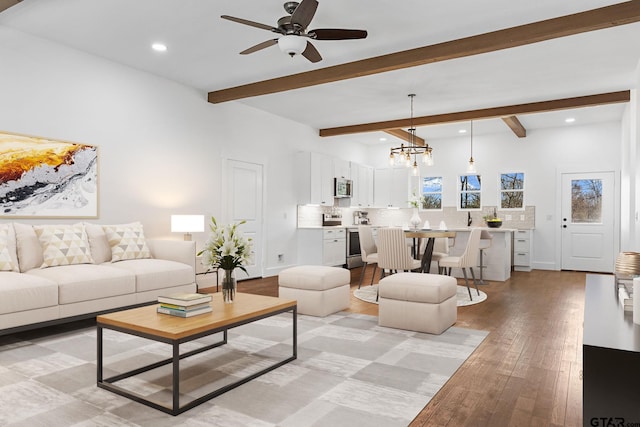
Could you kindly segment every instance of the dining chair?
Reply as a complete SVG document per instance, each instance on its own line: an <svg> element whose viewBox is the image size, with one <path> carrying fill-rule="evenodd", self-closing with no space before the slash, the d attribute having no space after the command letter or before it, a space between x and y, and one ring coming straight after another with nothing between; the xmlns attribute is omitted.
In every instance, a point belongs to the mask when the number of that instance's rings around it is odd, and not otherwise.
<svg viewBox="0 0 640 427"><path fill-rule="evenodd" d="M375 275L378 264L378 258L377 247L373 235L371 227L364 225L359 225L358 230L361 256L363 264L361 275L358 287L360 289L365 273L366 269L369 264L373 264L374 268L370 284L373 285Z"/></svg>
<svg viewBox="0 0 640 427"><path fill-rule="evenodd" d="M449 256L439 259L439 266L445 269L448 268L448 275L451 275L451 268L461 268L464 276L466 286L469 293L470 300L473 300L469 285L466 269L470 270L474 285L479 296L480 295L475 278L473 267L477 265L478 261L480 238L482 229L478 228L472 228L464 252L459 256Z"/></svg>
<svg viewBox="0 0 640 427"><path fill-rule="evenodd" d="M446 238L435 238L431 260L433 262L437 262L438 274L441 274L443 269L440 265L440 260L448 256L449 256L449 239L445 237Z"/></svg>
<svg viewBox="0 0 640 427"><path fill-rule="evenodd" d="M407 245L407 241L404 231L400 228L380 228L378 231L378 266L381 270L381 277L384 277L385 269L391 272L416 270L421 268L421 260L415 259L411 256L411 250Z"/></svg>

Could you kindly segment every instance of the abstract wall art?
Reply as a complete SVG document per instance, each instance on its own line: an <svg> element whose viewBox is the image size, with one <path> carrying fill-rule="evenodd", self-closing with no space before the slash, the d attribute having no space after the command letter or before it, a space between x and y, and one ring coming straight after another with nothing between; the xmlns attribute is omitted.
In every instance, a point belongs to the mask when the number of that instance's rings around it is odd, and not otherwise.
<svg viewBox="0 0 640 427"><path fill-rule="evenodd" d="M98 218L98 148L94 146L31 136L0 132L0 218L57 218L61 217L72 218Z"/></svg>

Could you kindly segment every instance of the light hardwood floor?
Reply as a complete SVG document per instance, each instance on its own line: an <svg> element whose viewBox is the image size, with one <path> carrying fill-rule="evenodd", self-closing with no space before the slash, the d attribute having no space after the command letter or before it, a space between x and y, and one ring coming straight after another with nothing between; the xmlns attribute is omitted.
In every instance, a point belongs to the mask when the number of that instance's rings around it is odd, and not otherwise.
<svg viewBox="0 0 640 427"><path fill-rule="evenodd" d="M584 301L585 273L535 270L529 273L513 272L511 279L505 282L489 282L480 288L489 295L487 301L477 305L459 308L456 326L490 331L487 338L412 422L410 427L431 426L582 426L582 332ZM277 277L240 281L238 291L277 296ZM349 311L373 315L377 315L377 306L352 297ZM357 287L361 268L352 269L351 290ZM371 278L369 269L364 282Z"/></svg>

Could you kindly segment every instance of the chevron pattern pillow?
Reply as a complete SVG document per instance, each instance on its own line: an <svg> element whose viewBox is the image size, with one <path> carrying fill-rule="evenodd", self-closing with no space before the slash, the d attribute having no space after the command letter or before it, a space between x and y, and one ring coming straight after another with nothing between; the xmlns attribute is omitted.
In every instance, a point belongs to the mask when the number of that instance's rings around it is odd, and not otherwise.
<svg viewBox="0 0 640 427"><path fill-rule="evenodd" d="M8 246L8 242L9 224L0 224L0 271L18 271L18 267L11 258Z"/></svg>
<svg viewBox="0 0 640 427"><path fill-rule="evenodd" d="M40 268L77 264L92 264L93 260L91 256L87 236L84 227L81 223L70 225L33 225L35 231L43 250L43 262Z"/></svg>
<svg viewBox="0 0 640 427"><path fill-rule="evenodd" d="M111 248L112 256L111 262L115 262L124 260L135 259L151 258L151 254L146 242L142 224L138 222L134 223L121 225L107 225L103 226L108 241Z"/></svg>

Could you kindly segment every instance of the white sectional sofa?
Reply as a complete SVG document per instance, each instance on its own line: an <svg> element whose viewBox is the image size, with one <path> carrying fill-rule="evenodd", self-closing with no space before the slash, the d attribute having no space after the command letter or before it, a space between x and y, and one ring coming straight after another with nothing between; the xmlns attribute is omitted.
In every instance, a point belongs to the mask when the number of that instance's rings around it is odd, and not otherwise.
<svg viewBox="0 0 640 427"><path fill-rule="evenodd" d="M158 295L179 292L196 292L195 275L195 243L188 241L145 239L140 223L107 226L87 223L51 225L34 225L16 222L0 224L0 336L49 324L90 317L98 313L155 302Z"/></svg>

